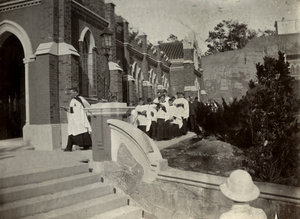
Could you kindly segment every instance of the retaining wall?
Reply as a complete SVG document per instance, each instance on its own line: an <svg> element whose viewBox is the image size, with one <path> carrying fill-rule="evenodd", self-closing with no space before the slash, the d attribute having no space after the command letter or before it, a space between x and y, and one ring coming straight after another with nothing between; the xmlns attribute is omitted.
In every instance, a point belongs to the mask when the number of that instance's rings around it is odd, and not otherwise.
<svg viewBox="0 0 300 219"><path fill-rule="evenodd" d="M159 156L152 156L148 145L147 155L154 177L145 177L144 174L149 171L149 167L145 167L145 163L137 162L140 158L136 151L132 151L133 145L143 144L143 141L136 141L137 136L144 135L139 130L121 121L117 122L113 120L108 121L111 128L113 125L112 134L115 140L117 138L124 139L124 135L128 138L126 143L113 142L120 145L114 147L115 160L102 162L101 173L104 180L127 194L138 204L158 218L166 219L169 218L175 219L198 218L215 219L219 218L222 213L230 210L231 206L233 202L227 199L219 190L219 185L226 181L226 178L212 175L178 170L168 167L163 159ZM297 218L300 214L300 188L268 183L261 183L255 182L261 192L260 197L256 200L250 203L251 206L261 208L266 212L268 218L275 218L275 212L279 218ZM146 144L150 144L154 151L158 151L154 141L149 140ZM129 133L135 133L134 136Z"/></svg>

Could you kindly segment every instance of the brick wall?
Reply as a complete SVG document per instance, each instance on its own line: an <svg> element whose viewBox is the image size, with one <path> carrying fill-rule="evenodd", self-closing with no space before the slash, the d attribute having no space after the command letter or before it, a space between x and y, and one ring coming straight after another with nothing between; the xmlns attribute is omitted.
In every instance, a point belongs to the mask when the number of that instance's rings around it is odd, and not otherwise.
<svg viewBox="0 0 300 219"><path fill-rule="evenodd" d="M55 7L58 7L58 10L55 10L54 18L55 22L54 22L56 26L55 25L55 30L56 30L60 31L57 33L56 32L54 33L58 35L58 41L61 42L71 43L71 0L61 0L55 2Z"/></svg>
<svg viewBox="0 0 300 219"><path fill-rule="evenodd" d="M79 2L92 11L101 16L104 17L105 9L105 1L103 0L83 0L79 1Z"/></svg>
<svg viewBox="0 0 300 219"><path fill-rule="evenodd" d="M104 89L105 77L109 74L107 64L106 58L102 49L101 40L100 34L103 32L104 26L92 20L81 15L76 12L72 13L72 27L71 32L72 40L72 44L79 53L80 57L78 61L78 67L77 71L78 77L78 82L80 86L82 84L79 79L82 79L84 75L82 69L83 69L82 64L83 64L82 57L83 57L82 48L79 41L78 41L83 30L87 27L93 35L95 41L95 45L97 49L94 53L95 57L96 64L97 84L97 96L99 99L103 99L105 94ZM104 1L97 1L97 7L95 10L100 13L102 9L100 10L101 7L105 7ZM92 10L93 7L88 6L94 2L92 1L84 1L86 7L88 7ZM104 12L103 15L104 17Z"/></svg>
<svg viewBox="0 0 300 219"><path fill-rule="evenodd" d="M45 55L41 56L37 56L35 62L31 64L29 79L30 111L30 124L50 124L50 108L49 87L50 83L49 82L50 64L50 59L49 55Z"/></svg>
<svg viewBox="0 0 300 219"><path fill-rule="evenodd" d="M59 6L58 1L50 0L46 1L42 1L42 9L43 13L41 15L41 20L43 21L41 32L40 31L41 37L41 41L44 42L58 42L59 32L59 28L58 28L60 16L59 10ZM60 5L61 4L65 3L62 1L60 1Z"/></svg>
<svg viewBox="0 0 300 219"><path fill-rule="evenodd" d="M78 57L71 55L65 55L59 57L59 86L59 105L64 107L68 107L71 98L70 94L66 91L70 88L74 86L78 86L79 80L79 75L77 74L78 70ZM65 112L66 111L60 110L60 122L63 123L67 122L67 116Z"/></svg>
<svg viewBox="0 0 300 219"><path fill-rule="evenodd" d="M50 105L50 120L52 124L56 124L60 122L60 116L59 99L58 80L58 57L53 55L49 55L49 69L50 67L49 74L49 85Z"/></svg>
<svg viewBox="0 0 300 219"><path fill-rule="evenodd" d="M110 61L111 60L115 62L116 60L116 42L115 25L116 24L115 17L115 5L112 3L109 3L105 4L105 19L109 22L109 26L108 27L113 34L112 37L111 57Z"/></svg>

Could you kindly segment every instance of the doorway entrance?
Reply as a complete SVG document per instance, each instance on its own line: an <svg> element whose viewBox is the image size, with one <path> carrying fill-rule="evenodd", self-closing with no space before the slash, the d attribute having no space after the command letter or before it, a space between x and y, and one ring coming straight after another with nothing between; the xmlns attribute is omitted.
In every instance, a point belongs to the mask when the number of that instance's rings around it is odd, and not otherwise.
<svg viewBox="0 0 300 219"><path fill-rule="evenodd" d="M25 109L25 70L23 61L24 57L24 51L21 43L15 35L11 34L11 35L4 37L6 38L0 46L0 140L5 139L21 137L23 136L22 130L25 123L25 116L26 118Z"/></svg>

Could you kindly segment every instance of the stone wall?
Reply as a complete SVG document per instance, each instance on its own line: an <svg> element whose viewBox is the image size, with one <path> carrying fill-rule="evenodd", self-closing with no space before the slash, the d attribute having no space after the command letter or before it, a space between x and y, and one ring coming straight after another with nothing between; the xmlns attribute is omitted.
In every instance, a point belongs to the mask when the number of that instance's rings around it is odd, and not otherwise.
<svg viewBox="0 0 300 219"><path fill-rule="evenodd" d="M199 186L189 185L182 183L158 179L149 183L141 181L143 171L142 167L135 160L127 149L125 145L122 145L118 153L118 162L103 162L102 176L105 182L111 183L116 188L121 190L131 197L133 200L147 211L150 212L158 218L169 219L203 218L210 219L218 219L222 213L229 211L233 202L226 198L217 188L213 189L204 188ZM269 218L274 218L276 212L279 218L297 218L297 215L300 215L300 204L277 200L273 200L266 198L260 198L251 203L251 206L263 209Z"/></svg>
<svg viewBox="0 0 300 219"><path fill-rule="evenodd" d="M109 124L113 123L112 134L112 140L113 150L116 158L111 161L105 161L101 163L100 173L105 182L111 183L114 187L130 196L133 201L158 218L169 219L203 218L210 219L218 219L222 213L230 210L233 202L225 197L219 190L219 185L226 181L225 177L179 170L168 167L165 164L161 166L151 162L151 169L155 172L156 176L154 179L146 181L143 179L149 168L145 167L145 163L141 160L143 156L137 153L134 144L138 147L137 142L142 145L149 144L149 142L142 142L141 137L137 132L133 126L127 125L121 122L117 122L108 121ZM269 218L274 218L276 212L279 218L297 218L300 213L300 188L268 183L261 183L255 182L261 192L260 197L256 200L250 203L252 207L262 208L266 213ZM156 149L155 142L150 142L151 146ZM145 157L151 158L151 153L147 152ZM128 132L132 129L132 135Z"/></svg>

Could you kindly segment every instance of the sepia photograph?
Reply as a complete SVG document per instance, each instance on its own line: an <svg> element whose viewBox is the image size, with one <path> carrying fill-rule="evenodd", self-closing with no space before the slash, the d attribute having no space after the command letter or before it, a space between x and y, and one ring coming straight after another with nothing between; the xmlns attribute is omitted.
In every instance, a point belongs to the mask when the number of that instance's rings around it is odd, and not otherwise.
<svg viewBox="0 0 300 219"><path fill-rule="evenodd" d="M0 0L0 219L46 219L51 218L76 219L297 219L300 212L300 0Z"/></svg>

